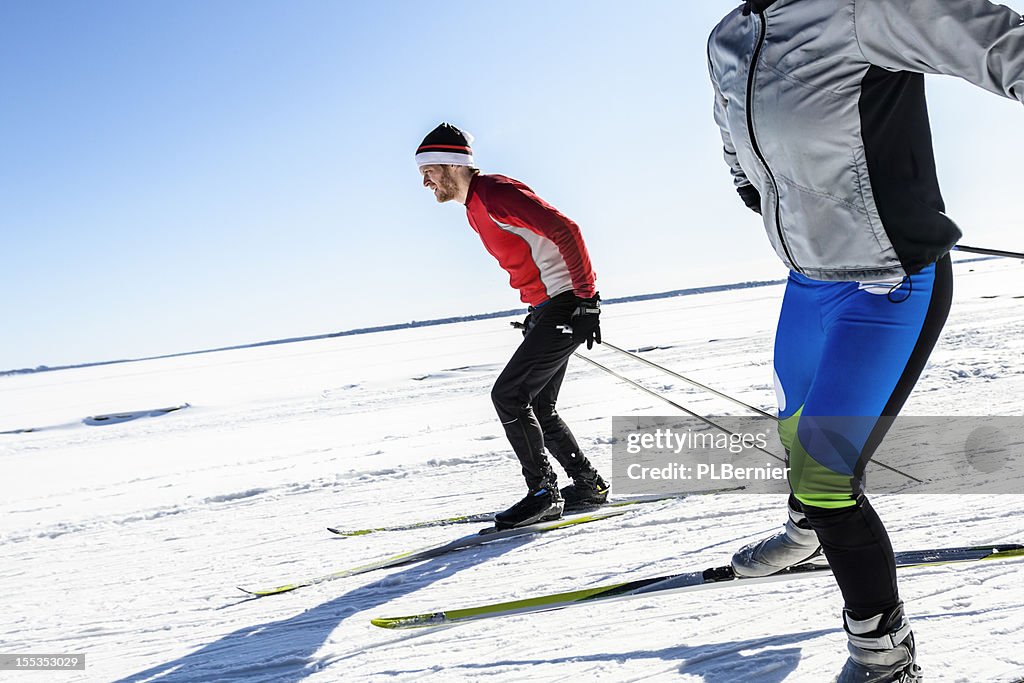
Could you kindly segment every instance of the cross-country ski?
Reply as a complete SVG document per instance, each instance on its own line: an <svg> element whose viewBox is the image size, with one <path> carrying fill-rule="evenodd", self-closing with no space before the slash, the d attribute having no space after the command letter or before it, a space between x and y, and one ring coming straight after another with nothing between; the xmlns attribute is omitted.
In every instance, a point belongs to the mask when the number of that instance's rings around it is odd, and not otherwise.
<svg viewBox="0 0 1024 683"><path fill-rule="evenodd" d="M239 588L244 592L253 596L261 597L289 592L300 588L392 567L396 567L429 559L462 549L522 536L556 531L615 517L626 514L626 510L608 510L574 516L508 529L498 529L492 526L454 540L437 545L404 552L373 562L269 588L257 589Z"/></svg>
<svg viewBox="0 0 1024 683"><path fill-rule="evenodd" d="M466 608L459 608L408 616L373 618L372 623L379 627L391 629L423 628L455 624L496 617L562 609L570 607L657 594L663 595L731 586L748 586L765 583L818 576L829 571L828 563L809 563L792 566L775 574L759 577L739 577L730 566L709 568L704 570L619 583ZM896 552L896 568L924 567L958 563L1011 559L1024 557L1024 545L1014 544L988 546L941 548L919 551Z"/></svg>
<svg viewBox="0 0 1024 683"><path fill-rule="evenodd" d="M350 530L328 527L328 531L339 536L364 536L374 533L392 531L404 531L434 527L478 523L485 523L493 520L495 512L478 513L383 527ZM566 509L565 512L569 514L584 512L591 512L601 509L613 509L666 501L682 498L687 494L668 494L666 495L656 495L638 496L621 500L612 500L601 504L591 505L579 505L572 509ZM742 491L743 487L739 486L707 492L714 493L735 492Z"/></svg>

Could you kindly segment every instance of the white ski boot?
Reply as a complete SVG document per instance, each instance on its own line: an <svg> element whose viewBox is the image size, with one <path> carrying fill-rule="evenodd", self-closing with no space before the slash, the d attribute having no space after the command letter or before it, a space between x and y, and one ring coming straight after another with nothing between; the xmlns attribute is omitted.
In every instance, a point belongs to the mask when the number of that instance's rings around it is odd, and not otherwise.
<svg viewBox="0 0 1024 683"><path fill-rule="evenodd" d="M849 639L848 648L850 656L835 683L920 683L923 679L920 667L916 663L916 650L912 631L903 609L903 604L899 603L894 609L865 620L856 620L844 609L844 626Z"/></svg>
<svg viewBox="0 0 1024 683"><path fill-rule="evenodd" d="M788 505L788 519L782 531L772 536L745 546L735 553L731 562L734 572L740 577L760 577L776 573L786 568L807 562L821 553L821 547L816 534L807 521L804 513Z"/></svg>

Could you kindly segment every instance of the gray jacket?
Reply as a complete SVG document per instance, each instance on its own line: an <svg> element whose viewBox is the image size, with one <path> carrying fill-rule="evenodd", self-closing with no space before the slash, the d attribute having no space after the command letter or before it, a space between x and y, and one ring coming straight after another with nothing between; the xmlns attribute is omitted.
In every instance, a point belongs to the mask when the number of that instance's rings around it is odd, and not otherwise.
<svg viewBox="0 0 1024 683"><path fill-rule="evenodd" d="M725 157L743 201L762 214L770 241L787 266L814 279L843 281L893 278L918 272L948 252L961 233L946 215L937 183L922 73L952 74L1000 95L1024 101L1024 17L1011 9L979 0L750 0L720 21L708 43L709 65L715 92L714 116L722 131Z"/></svg>

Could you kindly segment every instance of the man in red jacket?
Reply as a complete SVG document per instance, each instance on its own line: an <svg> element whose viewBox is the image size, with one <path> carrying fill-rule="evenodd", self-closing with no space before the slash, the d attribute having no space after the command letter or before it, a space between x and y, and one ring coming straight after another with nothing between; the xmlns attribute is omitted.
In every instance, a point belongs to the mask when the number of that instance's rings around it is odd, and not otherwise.
<svg viewBox="0 0 1024 683"><path fill-rule="evenodd" d="M481 174L473 160L470 135L444 122L427 135L415 153L424 186L433 191L438 202L457 201L466 206L468 220L489 252L510 275L510 285L520 291L522 301L530 305L522 342L496 381L490 394L506 434L520 462L528 488L527 497L494 517L497 528L511 528L560 517L563 509L598 504L606 501L609 487L581 451L573 435L554 408L570 355L583 343L600 343L599 300L589 256L578 226L519 181L503 176ZM544 451L546 446L574 483L560 490Z"/></svg>

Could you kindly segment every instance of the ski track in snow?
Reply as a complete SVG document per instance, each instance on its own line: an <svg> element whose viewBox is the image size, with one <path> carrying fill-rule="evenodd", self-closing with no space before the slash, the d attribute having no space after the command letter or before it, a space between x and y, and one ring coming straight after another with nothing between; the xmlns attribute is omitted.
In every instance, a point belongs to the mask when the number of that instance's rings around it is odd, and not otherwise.
<svg viewBox="0 0 1024 683"><path fill-rule="evenodd" d="M0 378L0 432L49 427L35 432L0 434L4 497L0 505L0 579L7 586L0 611L0 653L86 653L87 671L43 674L0 672L2 681L372 681L379 680L815 682L830 680L846 659L838 592L830 576L509 617L434 630L392 632L372 627L368 619L517 598L724 564L739 545L775 530L784 519L782 496L720 494L634 506L623 516L531 537L504 540L414 564L316 585L281 596L249 600L234 587L272 585L329 572L472 533L470 524L343 538L326 533L325 526L359 529L504 508L523 493L517 466L489 403L489 386L519 340L502 319L124 364ZM607 340L766 410L774 410L770 349L782 286L607 306L602 327ZM996 260L957 265L954 306L946 330L904 412L915 415L1020 415L1024 404L1024 300L1020 299L1021 263ZM900 580L929 682L1024 681L1024 561L906 570ZM873 497L898 549L1020 541L1024 536L1024 495L892 495ZM575 360L561 394L560 410L598 466L610 471L612 415L674 415L672 408ZM597 360L704 415L738 414L735 406L599 346L589 353ZM86 425L84 418L189 403L189 409L117 424ZM923 458L909 455L897 465L912 467Z"/></svg>

